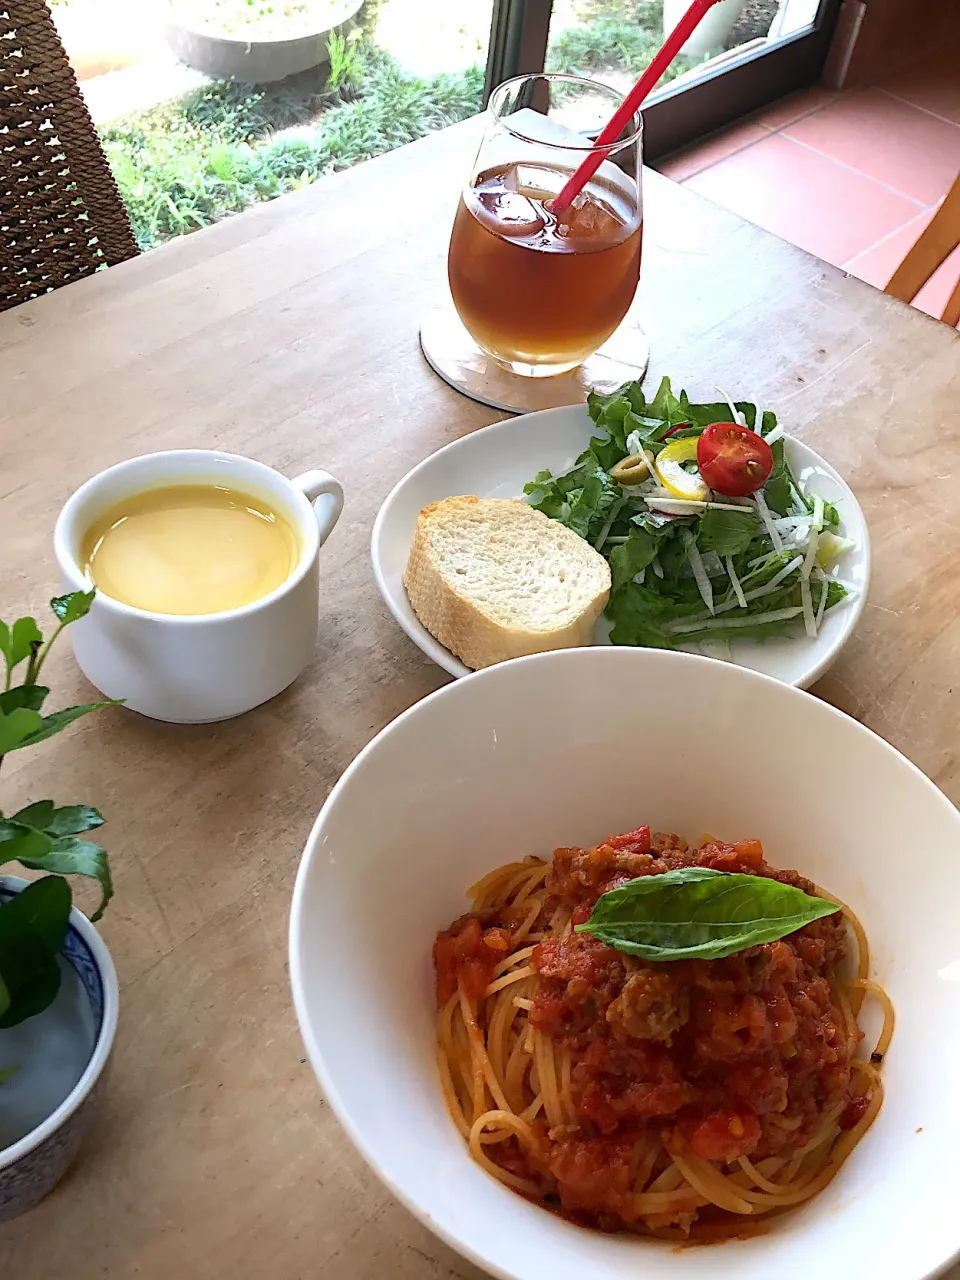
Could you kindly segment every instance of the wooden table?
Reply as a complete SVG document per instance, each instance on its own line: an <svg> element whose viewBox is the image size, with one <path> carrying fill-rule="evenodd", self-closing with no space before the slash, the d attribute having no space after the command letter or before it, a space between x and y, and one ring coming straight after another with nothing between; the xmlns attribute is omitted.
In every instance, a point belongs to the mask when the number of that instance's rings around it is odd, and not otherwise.
<svg viewBox="0 0 960 1280"><path fill-rule="evenodd" d="M164 726L121 711L94 717L4 768L4 810L43 796L98 804L106 814L118 893L101 928L117 962L122 988L120 1029L104 1108L78 1168L44 1204L0 1231L0 1275L11 1280L309 1280L374 1280L477 1275L398 1206L355 1154L323 1100L304 1057L290 1001L286 963L288 906L301 849L320 804L349 760L388 721L447 678L402 635L378 597L367 562L371 520L390 487L420 458L497 415L454 394L428 370L417 349L418 316L444 286L443 257L458 186L469 163L476 127L470 122L0 316L0 426L3 442L3 617L43 607L57 585L50 537L57 509L80 482L107 465L140 452L183 446L219 447L255 456L290 474L323 465L341 478L348 496L344 517L323 552L320 638L314 666L288 694L235 722L205 727ZM651 378L667 371L701 399L718 384L773 404L791 429L827 455L856 491L872 531L875 579L856 637L816 692L858 717L906 753L953 798L960 799L956 722L960 669L960 343L957 334L656 175L650 175L642 307L652 344ZM51 672L55 700L84 701L90 693L64 645Z"/></svg>

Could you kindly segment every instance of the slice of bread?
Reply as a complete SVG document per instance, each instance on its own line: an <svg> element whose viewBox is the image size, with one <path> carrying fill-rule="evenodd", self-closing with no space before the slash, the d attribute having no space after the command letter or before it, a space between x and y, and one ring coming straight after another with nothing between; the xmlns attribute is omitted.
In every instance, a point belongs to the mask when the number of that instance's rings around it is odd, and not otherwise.
<svg viewBox="0 0 960 1280"><path fill-rule="evenodd" d="M577 534L521 501L458 496L433 503L419 514L403 582L415 612L426 629L469 667L476 669L532 653L593 644L594 625L608 602L611 585L610 569L605 559Z"/></svg>

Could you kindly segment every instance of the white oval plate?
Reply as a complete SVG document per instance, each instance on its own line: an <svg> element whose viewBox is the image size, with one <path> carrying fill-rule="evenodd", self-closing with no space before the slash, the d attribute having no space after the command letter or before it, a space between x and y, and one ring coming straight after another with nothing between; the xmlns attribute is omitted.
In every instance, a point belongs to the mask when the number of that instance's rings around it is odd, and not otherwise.
<svg viewBox="0 0 960 1280"><path fill-rule="evenodd" d="M403 575L419 512L430 503L454 495L521 498L524 486L542 469L558 474L570 468L597 430L584 406L567 406L515 417L476 431L440 449L409 472L385 499L374 524L371 543L372 568L379 590L396 621L419 648L455 678L470 674L470 670L420 624L403 585ZM826 614L818 636L766 641L736 640L730 643L733 662L805 689L825 673L851 635L865 604L870 574L869 534L863 514L850 488L827 462L799 440L786 438L786 453L795 474L807 487L838 507L841 533L856 544L841 560L839 576L856 587L856 595ZM594 643L607 644L608 625L600 618Z"/></svg>

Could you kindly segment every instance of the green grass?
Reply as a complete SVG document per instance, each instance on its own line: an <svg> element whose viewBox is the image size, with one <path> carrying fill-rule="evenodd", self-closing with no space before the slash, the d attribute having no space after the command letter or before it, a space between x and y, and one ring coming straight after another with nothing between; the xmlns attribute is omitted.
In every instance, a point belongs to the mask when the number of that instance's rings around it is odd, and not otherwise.
<svg viewBox="0 0 960 1280"><path fill-rule="evenodd" d="M365 47L339 74L339 86L311 95L219 82L173 106L161 108L102 130L100 135L141 248L150 248L174 236L190 232L259 201L305 186L319 177L390 150L479 111L481 102L483 73L478 67L459 74L421 78L405 73L385 52ZM276 138L276 131L294 125L303 125L303 137Z"/></svg>
<svg viewBox="0 0 960 1280"><path fill-rule="evenodd" d="M360 43L335 37L331 44L331 69L325 86L312 92L281 86L258 87L219 81L177 102L102 129L101 138L141 248L147 248L309 183L321 176L371 158L477 113L481 107L483 72L478 66L461 73L419 77L408 73L367 35ZM591 6L584 0L582 25L562 32L548 46L547 69L589 75L616 68L639 74L661 42L662 0L627 0L611 9L610 0ZM695 64L693 59L679 58L664 78L669 80ZM277 137L278 132L299 125L297 137ZM368 0L369 20L376 23L376 4Z"/></svg>
<svg viewBox="0 0 960 1280"><path fill-rule="evenodd" d="M620 11L590 18L581 25L564 30L549 43L545 68L549 71L585 75L622 68L636 75L646 68L662 43L662 3L652 3L648 1L620 7ZM703 60L681 54L672 63L660 81L664 85Z"/></svg>

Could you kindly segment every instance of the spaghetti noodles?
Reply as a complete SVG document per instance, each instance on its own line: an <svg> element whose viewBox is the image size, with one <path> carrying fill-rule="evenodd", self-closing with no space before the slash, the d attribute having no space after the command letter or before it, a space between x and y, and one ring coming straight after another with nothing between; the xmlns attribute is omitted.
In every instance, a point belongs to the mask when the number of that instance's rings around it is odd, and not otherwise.
<svg viewBox="0 0 960 1280"><path fill-rule="evenodd" d="M678 837L639 829L589 850L557 849L551 864L533 858L499 867L473 886L471 911L436 939L439 1071L446 1104L476 1163L509 1187L586 1225L683 1239L715 1237L806 1201L826 1186L876 1117L882 1102L880 1066L893 1032L893 1011L886 994L869 979L869 954L862 928L847 907L784 938L720 959L648 964L575 930L602 894L636 877L694 865L774 877L816 894L815 887L794 873L769 867L757 840L728 846L709 838L692 850ZM855 1055L863 1036L856 1018L868 993L883 1006L883 1030L873 1055ZM858 945L856 977L842 977L850 924Z"/></svg>

